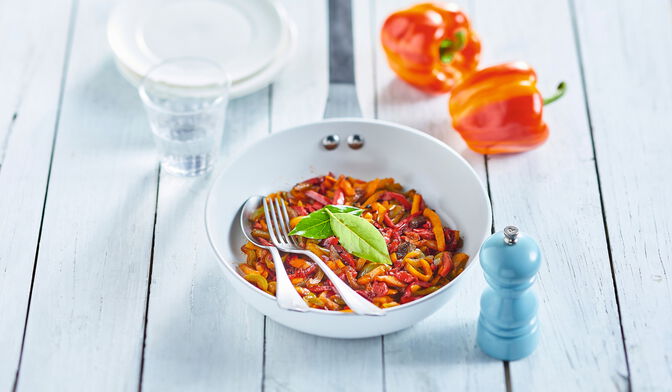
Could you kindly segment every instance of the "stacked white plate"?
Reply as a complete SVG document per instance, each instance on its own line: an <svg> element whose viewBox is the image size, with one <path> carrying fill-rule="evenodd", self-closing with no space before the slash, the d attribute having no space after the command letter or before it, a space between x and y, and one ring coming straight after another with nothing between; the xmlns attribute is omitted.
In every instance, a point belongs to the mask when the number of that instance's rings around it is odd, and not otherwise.
<svg viewBox="0 0 672 392"><path fill-rule="evenodd" d="M292 55L296 45L296 30L283 8L274 0L127 0L118 5L112 13L108 22L108 38L118 67L123 76L133 84L137 86L150 68L170 58L185 57L205 58L216 61L224 66L232 80L231 97L237 97L249 94L270 84ZM171 84L189 86L188 79L177 74Z"/></svg>

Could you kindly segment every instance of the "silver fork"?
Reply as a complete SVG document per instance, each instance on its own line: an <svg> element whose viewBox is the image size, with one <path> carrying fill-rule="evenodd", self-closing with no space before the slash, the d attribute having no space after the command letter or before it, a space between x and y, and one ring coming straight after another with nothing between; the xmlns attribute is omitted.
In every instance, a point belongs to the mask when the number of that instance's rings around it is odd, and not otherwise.
<svg viewBox="0 0 672 392"><path fill-rule="evenodd" d="M297 240L288 234L290 230L288 213L284 201L279 201L277 197L270 201L264 198L264 208L269 214L272 220L267 220L268 230L272 241L277 248L284 252L289 253L301 254L307 256L313 260L330 280L343 300L350 308L354 312L358 314L371 315L385 315L384 311L358 294L349 286L344 282L316 255L310 251L299 247Z"/></svg>

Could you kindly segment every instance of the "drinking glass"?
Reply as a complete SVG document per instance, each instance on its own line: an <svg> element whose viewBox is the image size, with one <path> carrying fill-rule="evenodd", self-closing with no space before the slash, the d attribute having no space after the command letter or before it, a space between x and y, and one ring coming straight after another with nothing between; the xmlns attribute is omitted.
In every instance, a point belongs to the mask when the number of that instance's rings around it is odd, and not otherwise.
<svg viewBox="0 0 672 392"><path fill-rule="evenodd" d="M219 153L222 139L231 83L227 74L220 64L210 60L195 58L178 58L167 60L149 70L139 88L139 94L146 110L163 169L170 173L186 176L198 176L212 169Z"/></svg>

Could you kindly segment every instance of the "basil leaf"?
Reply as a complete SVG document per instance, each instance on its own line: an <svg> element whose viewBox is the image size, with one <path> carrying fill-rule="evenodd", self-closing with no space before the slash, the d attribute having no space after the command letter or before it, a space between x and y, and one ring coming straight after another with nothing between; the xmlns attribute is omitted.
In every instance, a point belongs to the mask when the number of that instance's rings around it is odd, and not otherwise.
<svg viewBox="0 0 672 392"><path fill-rule="evenodd" d="M330 223L330 217L327 212L327 210L336 213L344 213L357 215L361 215L363 210L355 207L343 205L339 206L329 205L321 209L313 212L301 220L289 234L290 235L299 235L307 238L318 239L322 239L334 236Z"/></svg>
<svg viewBox="0 0 672 392"><path fill-rule="evenodd" d="M311 213L301 220L298 223L295 227L288 235L299 235L307 238L320 239L328 238L333 235L330 224L330 218L325 209L321 209Z"/></svg>
<svg viewBox="0 0 672 392"><path fill-rule="evenodd" d="M335 213L349 213L354 215L359 216L363 213L363 210L352 206L344 205L328 205L323 208Z"/></svg>
<svg viewBox="0 0 672 392"><path fill-rule="evenodd" d="M333 213L327 209L330 219L331 228L335 236L339 238L340 244L349 252L357 256L377 263L392 264L387 248L386 242L378 229L365 219L348 213Z"/></svg>

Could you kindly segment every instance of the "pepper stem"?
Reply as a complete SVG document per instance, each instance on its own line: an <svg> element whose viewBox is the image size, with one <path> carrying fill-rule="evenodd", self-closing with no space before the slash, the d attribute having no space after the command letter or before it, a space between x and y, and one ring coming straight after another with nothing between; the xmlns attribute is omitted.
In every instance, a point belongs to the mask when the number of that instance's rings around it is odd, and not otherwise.
<svg viewBox="0 0 672 392"><path fill-rule="evenodd" d="M543 105L547 105L554 102L559 99L565 94L566 90L566 83L563 81L558 84L558 85L555 92L552 96L543 99Z"/></svg>

